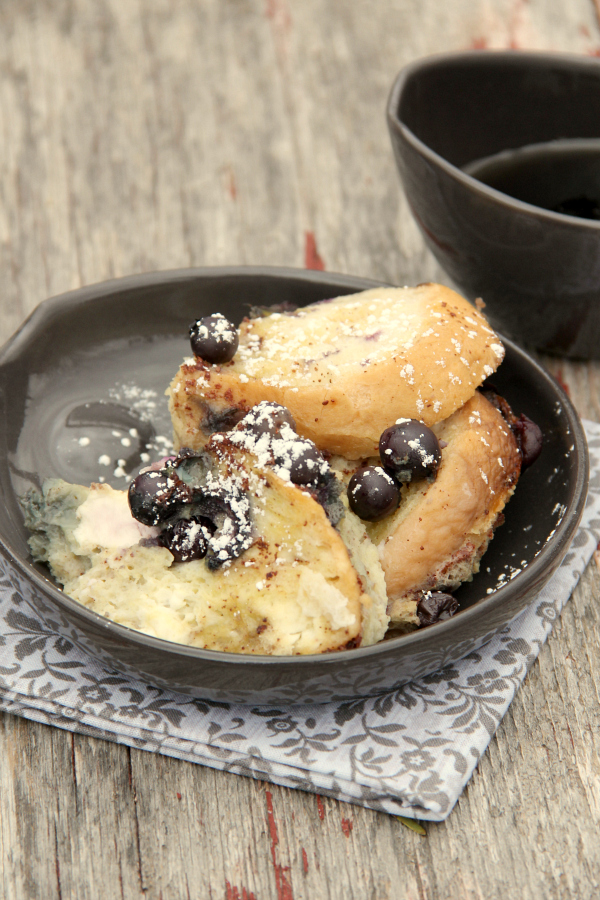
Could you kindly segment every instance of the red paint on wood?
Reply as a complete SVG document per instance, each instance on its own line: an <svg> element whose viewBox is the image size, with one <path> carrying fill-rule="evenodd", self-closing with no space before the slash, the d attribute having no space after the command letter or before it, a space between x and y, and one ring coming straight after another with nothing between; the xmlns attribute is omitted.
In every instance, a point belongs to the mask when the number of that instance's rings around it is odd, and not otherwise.
<svg viewBox="0 0 600 900"><path fill-rule="evenodd" d="M267 808L267 813L271 843L271 853L276 882L277 900L293 900L293 895L291 886L286 877L285 873L289 871L289 867L285 867L277 862L277 855L276 848L279 842L277 828L274 815L272 796L271 792L266 790Z"/></svg>
<svg viewBox="0 0 600 900"><path fill-rule="evenodd" d="M231 199L235 201L237 197L237 188L235 176L233 170L229 169L229 181L228 188Z"/></svg>
<svg viewBox="0 0 600 900"><path fill-rule="evenodd" d="M305 234L305 268L308 269L321 271L325 270L325 264L318 252L314 233L308 230Z"/></svg>
<svg viewBox="0 0 600 900"><path fill-rule="evenodd" d="M274 817L272 798L271 792L267 790L266 792L267 806L267 811L270 835L271 839L272 849L279 843L277 829Z"/></svg>
<svg viewBox="0 0 600 900"><path fill-rule="evenodd" d="M287 31L291 26L291 14L285 0L266 0L266 16L273 21L283 29Z"/></svg>
<svg viewBox="0 0 600 900"><path fill-rule="evenodd" d="M176 795L178 800L181 800L182 798L182 797L181 793L177 792Z"/></svg>
<svg viewBox="0 0 600 900"><path fill-rule="evenodd" d="M233 886L226 880L226 900L257 900L253 892L249 892L244 888L242 888L242 892L240 896L239 889L235 886Z"/></svg>
<svg viewBox="0 0 600 900"><path fill-rule="evenodd" d="M352 820L346 818L342 818L341 821L342 830L347 839L349 837L351 832L353 828L353 824Z"/></svg>
<svg viewBox="0 0 600 900"><path fill-rule="evenodd" d="M302 852L302 858L303 870L306 875L308 871L308 859L307 854L304 848L301 848Z"/></svg>
<svg viewBox="0 0 600 900"><path fill-rule="evenodd" d="M564 381L562 369L558 368L555 378L564 391L570 396L570 389L567 383Z"/></svg>
<svg viewBox="0 0 600 900"><path fill-rule="evenodd" d="M318 813L320 820L323 821L325 817L325 812L323 802L321 796L317 794L316 797L317 801Z"/></svg>
<svg viewBox="0 0 600 900"><path fill-rule="evenodd" d="M73 784L77 785L77 773L75 756L74 733L71 733L71 753L72 775ZM130 788L131 786L131 780L130 782ZM130 775L131 778L131 772Z"/></svg>
<svg viewBox="0 0 600 900"><path fill-rule="evenodd" d="M518 33L523 21L523 9L527 4L527 0L515 0L509 25L509 49L518 50L523 48L518 38Z"/></svg>

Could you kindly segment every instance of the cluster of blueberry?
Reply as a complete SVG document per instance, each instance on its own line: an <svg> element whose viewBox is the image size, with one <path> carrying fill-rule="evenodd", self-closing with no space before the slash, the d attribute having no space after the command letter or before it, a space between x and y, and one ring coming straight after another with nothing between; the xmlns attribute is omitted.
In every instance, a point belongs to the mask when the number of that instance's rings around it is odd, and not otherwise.
<svg viewBox="0 0 600 900"><path fill-rule="evenodd" d="M232 442L259 456L265 451L267 464L287 473L284 477L297 486L310 486L316 483L327 467L324 457L313 442L298 435L296 423L290 411L285 407L274 402L263 401L248 412L231 434Z"/></svg>
<svg viewBox="0 0 600 900"><path fill-rule="evenodd" d="M241 486L243 479L219 478L210 453L182 450L178 456L165 459L159 467L149 469L139 474L130 485L128 493L129 504L133 517L147 526L158 526L161 530L157 540L159 544L169 549L178 563L207 557L208 568L214 569L239 556L252 542L251 508L249 498ZM233 431L226 435L215 435L212 440L217 447L226 439L233 445L252 452L294 484L309 489L323 506L334 525L344 511L338 500L340 487L323 456L312 442L297 435L295 422L289 410L275 403L263 402L249 412Z"/></svg>
<svg viewBox="0 0 600 900"><path fill-rule="evenodd" d="M130 484L128 492L129 504L133 517L145 525L158 526L161 530L156 542L170 550L176 561L185 562L206 557L208 567L214 570L243 553L252 543L252 528L249 498L236 482L226 483L214 476L213 463L208 454L182 450L178 456L165 459L160 466L143 471Z"/></svg>
<svg viewBox="0 0 600 900"><path fill-rule="evenodd" d="M335 526L344 514L344 508L339 498L342 487L324 456L312 441L299 435L295 421L291 413L286 407L271 401L262 401L250 410L232 431L227 432L227 437L232 444L250 452L257 458L259 465L272 467L282 479L309 491L315 500L322 505L331 523Z"/></svg>
<svg viewBox="0 0 600 900"><path fill-rule="evenodd" d="M354 513L366 521L376 521L389 515L397 509L400 501L400 486L405 483L434 478L441 462L441 446L434 432L423 423L415 419L401 419L382 433L379 443L380 466L363 466L356 471L349 482L348 491L349 504Z"/></svg>

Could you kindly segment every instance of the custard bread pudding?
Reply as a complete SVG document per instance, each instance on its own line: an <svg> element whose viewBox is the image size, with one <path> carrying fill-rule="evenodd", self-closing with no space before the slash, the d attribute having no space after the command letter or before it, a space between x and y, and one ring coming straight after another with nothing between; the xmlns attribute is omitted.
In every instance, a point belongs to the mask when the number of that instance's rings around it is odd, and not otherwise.
<svg viewBox="0 0 600 900"><path fill-rule="evenodd" d="M503 346L480 312L448 288L432 284L410 289L380 288L300 308L253 309L238 329L219 313L198 320L189 328L193 355L183 362L168 391L176 454L139 473L124 493L101 483L86 487L51 479L23 500L33 557L47 563L66 593L93 610L123 625L164 639L215 650L270 655L308 654L359 647L450 617L459 607L451 592L475 574L522 471L541 452L541 432L526 416L517 417L487 381L504 358Z"/></svg>

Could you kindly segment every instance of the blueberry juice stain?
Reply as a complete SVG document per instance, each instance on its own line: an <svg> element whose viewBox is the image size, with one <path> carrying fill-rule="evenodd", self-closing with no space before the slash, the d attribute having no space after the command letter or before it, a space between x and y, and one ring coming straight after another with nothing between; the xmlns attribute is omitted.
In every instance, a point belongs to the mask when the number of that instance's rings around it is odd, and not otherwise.
<svg viewBox="0 0 600 900"><path fill-rule="evenodd" d="M486 185L525 203L563 215L594 221L600 221L600 138L562 139L503 151L494 155L472 161L463 167L463 171Z"/></svg>

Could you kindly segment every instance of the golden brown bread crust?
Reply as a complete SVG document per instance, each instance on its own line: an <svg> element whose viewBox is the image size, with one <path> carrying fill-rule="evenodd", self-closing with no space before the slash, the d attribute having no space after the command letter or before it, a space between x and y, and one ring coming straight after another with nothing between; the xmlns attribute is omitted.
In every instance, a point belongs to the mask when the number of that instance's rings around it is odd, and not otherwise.
<svg viewBox="0 0 600 900"><path fill-rule="evenodd" d="M447 418L470 398L478 385L497 368L504 355L501 343L482 315L454 291L441 285L426 284L413 288L379 288L306 307L293 314L276 314L242 322L239 348L232 362L220 366L189 359L182 365L170 387L170 405L176 447L202 448L211 432L232 426L242 414L264 399L285 405L296 419L299 433L315 442L320 449L355 459L375 454L381 432L399 417L415 417L430 426Z"/></svg>
<svg viewBox="0 0 600 900"><path fill-rule="evenodd" d="M408 599L413 598L415 603L422 591L455 588L479 570L479 562L497 525L502 521L502 510L513 492L520 473L521 457L514 435L496 408L481 393L477 392L470 400L447 420L434 428L440 440L447 442L436 479L432 484L422 483L407 488L397 513L385 520L367 527L371 539L377 544L386 579L392 625L398 621Z"/></svg>

